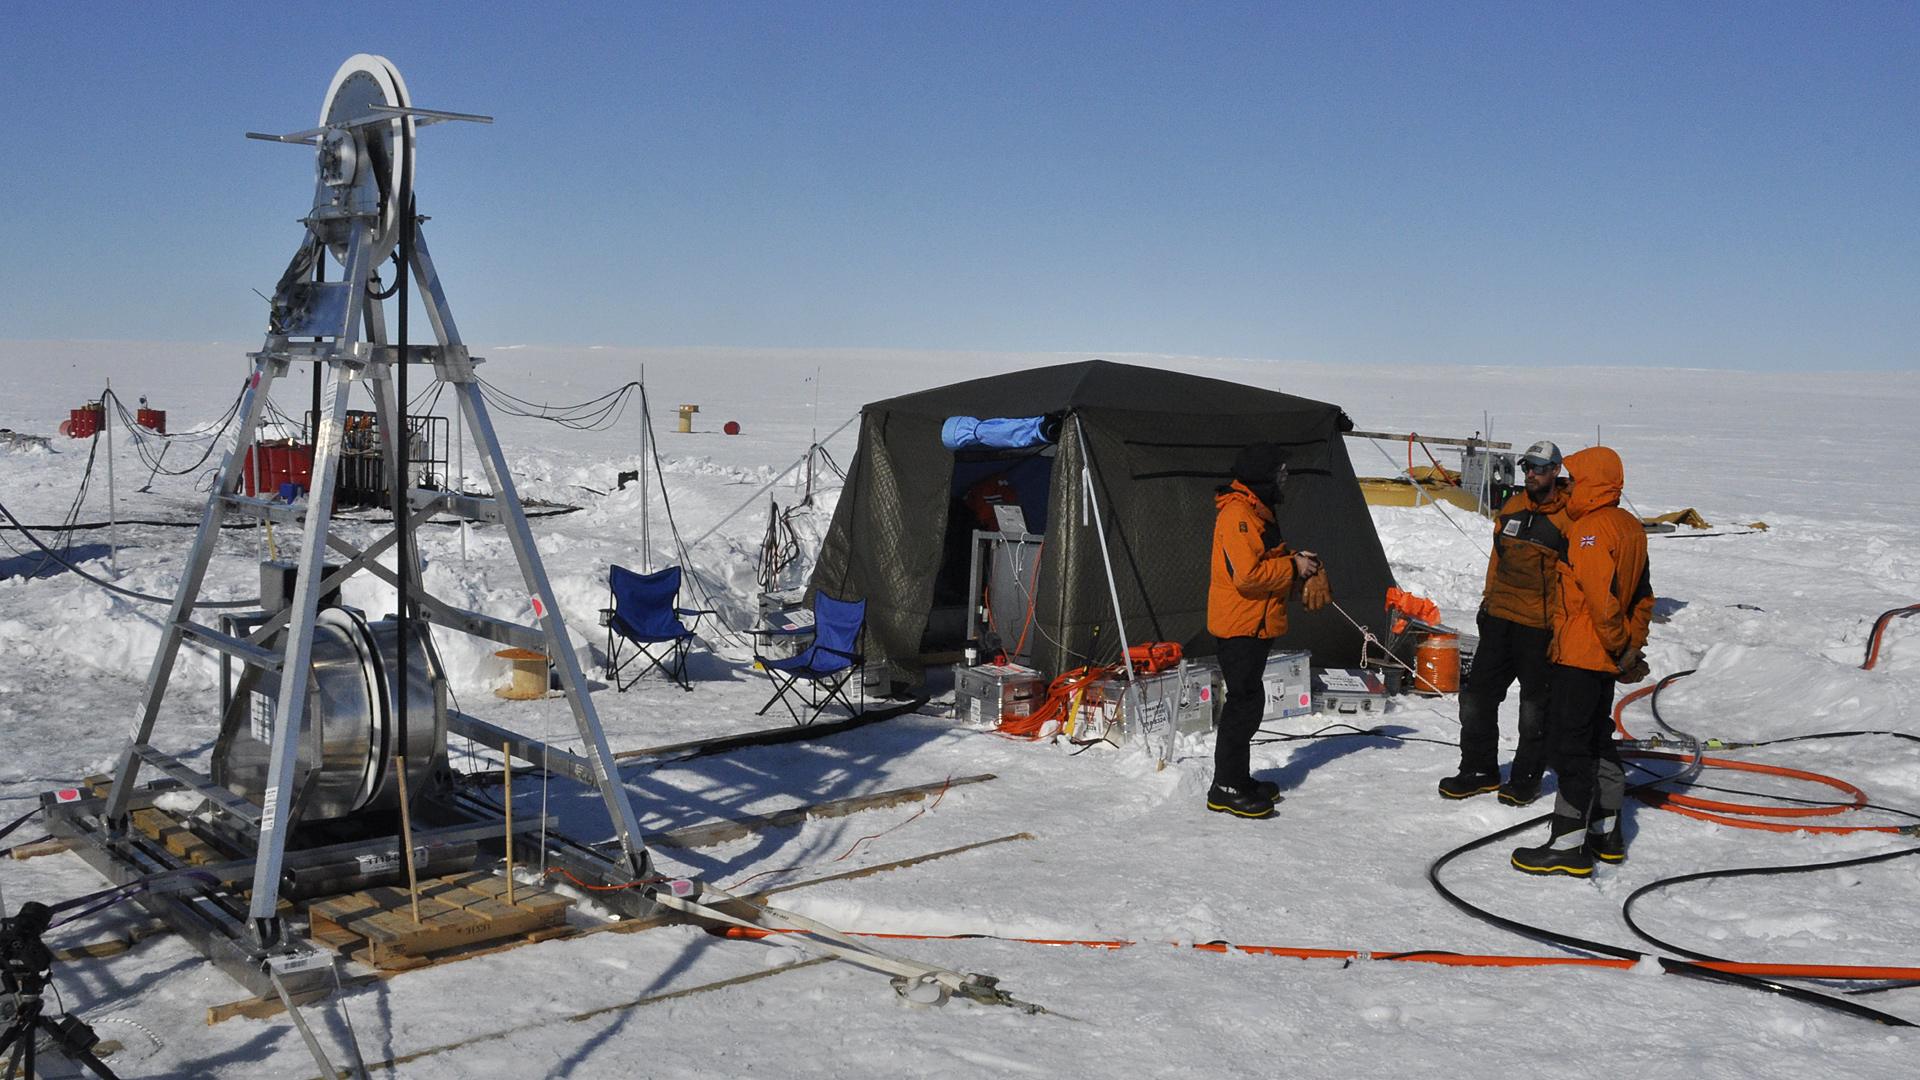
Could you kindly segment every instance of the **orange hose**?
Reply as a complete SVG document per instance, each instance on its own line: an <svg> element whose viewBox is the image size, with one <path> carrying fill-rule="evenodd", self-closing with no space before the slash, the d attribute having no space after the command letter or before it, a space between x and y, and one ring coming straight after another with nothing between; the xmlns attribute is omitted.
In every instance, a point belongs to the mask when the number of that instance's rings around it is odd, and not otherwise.
<svg viewBox="0 0 1920 1080"><path fill-rule="evenodd" d="M1637 797L1658 809L1733 827L1778 832L1802 832L1816 834L1901 833L1900 826L1855 826L1819 825L1753 820L1758 817L1800 818L1838 814L1864 808L1868 800L1862 789L1836 778L1794 768L1713 757L1701 757L1704 766L1803 780L1829 786L1847 795L1854 801L1846 805L1811 807L1778 807L1712 800L1682 794L1658 792L1642 793ZM1625 727L1621 716L1628 705L1655 692L1657 683L1628 693L1617 702L1612 715L1616 732L1628 739L1635 737ZM1654 751L1626 751L1623 756L1648 759L1691 761L1692 757Z"/></svg>
<svg viewBox="0 0 1920 1080"><path fill-rule="evenodd" d="M1062 674L1050 683L1047 695L1031 714L1023 717L1003 717L996 730L1004 736L1032 740L1037 739L1048 724L1059 721L1062 731L1078 712L1087 687L1096 680L1121 673L1117 665L1097 665L1077 668Z"/></svg>
<svg viewBox="0 0 1920 1080"><path fill-rule="evenodd" d="M1186 946L1167 942L1172 947L1219 954L1231 953L1292 958L1417 962L1447 966L1504 968L1570 966L1623 970L1635 967L1637 961L1600 957L1483 955L1425 951L1388 952L1207 942ZM1743 963L1727 961L1697 961L1697 966L1728 973L1759 977L1875 981L1920 980L1920 967L1892 966ZM943 941L981 939L1056 947L1072 946L1108 950L1126 949L1142 943L1123 939L1076 939L1009 937L985 934L923 934L888 932L841 931L852 936L886 940ZM777 934L804 933L800 930L729 927L718 932L723 936L737 939L760 940Z"/></svg>
<svg viewBox="0 0 1920 1080"><path fill-rule="evenodd" d="M1752 804L1723 802L1687 796L1667 795L1670 800L1685 800L1684 805L1694 808L1732 814L1761 816L1802 817L1833 815L1862 808L1868 803L1864 791L1849 783L1828 776L1788 767L1709 757L1704 759L1708 765L1731 770L1783 776L1826 785L1853 797L1853 803L1810 807L1765 807ZM1680 761L1692 760L1688 755L1649 751L1634 751L1634 756L1641 758Z"/></svg>

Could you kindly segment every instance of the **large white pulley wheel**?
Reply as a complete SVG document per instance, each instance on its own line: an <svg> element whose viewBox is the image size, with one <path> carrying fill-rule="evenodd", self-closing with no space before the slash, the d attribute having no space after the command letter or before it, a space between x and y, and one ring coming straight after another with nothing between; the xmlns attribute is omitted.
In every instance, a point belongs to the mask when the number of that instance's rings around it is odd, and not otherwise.
<svg viewBox="0 0 1920 1080"><path fill-rule="evenodd" d="M384 257L396 241L402 191L411 184L413 175L412 144L414 118L398 117L349 129L335 128L319 140L315 202L316 217L337 211L344 204L359 212L377 212L372 251L376 258ZM385 57L358 53L343 63L334 76L319 114L319 126L342 125L377 116L379 107L409 108L410 96L401 75ZM347 254L344 234L336 233L328 238L335 257L344 261Z"/></svg>

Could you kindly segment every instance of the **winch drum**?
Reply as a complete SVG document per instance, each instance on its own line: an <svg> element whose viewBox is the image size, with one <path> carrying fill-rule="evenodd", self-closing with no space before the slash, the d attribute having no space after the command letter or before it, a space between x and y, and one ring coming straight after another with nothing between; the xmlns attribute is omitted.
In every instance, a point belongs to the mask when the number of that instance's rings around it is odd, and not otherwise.
<svg viewBox="0 0 1920 1080"><path fill-rule="evenodd" d="M400 670L398 620L369 621L354 608L334 607L322 610L316 620L306 708L298 744L293 815L297 821L329 820L398 806L398 785L392 763L396 755L405 753L409 791L422 791L443 767L446 757L446 713L435 689L445 681L425 625L415 622L408 651L406 746L398 746L396 681ZM276 716L279 678L251 665L243 673L227 711L213 757L212 778L232 791L257 802L264 798Z"/></svg>

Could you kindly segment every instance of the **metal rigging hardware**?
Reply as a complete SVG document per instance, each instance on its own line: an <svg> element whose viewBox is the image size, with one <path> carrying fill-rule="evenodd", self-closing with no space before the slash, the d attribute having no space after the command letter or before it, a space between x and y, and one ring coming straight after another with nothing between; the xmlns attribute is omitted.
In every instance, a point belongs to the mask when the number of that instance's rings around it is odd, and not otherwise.
<svg viewBox="0 0 1920 1080"><path fill-rule="evenodd" d="M252 853L246 923L199 933L204 948L238 978L273 954L306 951L284 935L279 908L284 883L319 856L353 858L352 844L321 845L288 862L289 836L306 816L337 819L393 803L393 758L406 754L407 789L418 790L421 742L444 763L448 730L599 788L624 858L610 861L583 842L559 838L555 862L605 883L634 882L648 875L648 855L476 379L473 358L461 340L412 202L414 128L452 119L490 123L490 117L413 108L403 79L386 59L362 53L346 60L332 81L315 129L249 138L316 146L317 183L303 241L272 296L269 330L240 405L241 429L203 513L150 673L141 713L104 801L83 799L59 815L96 865L119 879L157 866L128 839L128 813L153 799L135 788L142 766L153 766L206 800L223 833ZM382 438L388 476L405 493L392 532L361 548L330 530L350 390L357 382L369 388L383 433L402 431L394 366L425 363L452 388L492 490L490 497L414 487L405 467L406 438ZM585 752L572 754L444 707L440 671L424 624L407 629L410 620L544 652L553 659ZM154 747L152 739L182 644L189 641L241 662L263 690L278 684L247 770L227 766L223 784ZM424 589L407 535L412 528L438 514L502 525L519 564L536 625L504 620L444 602ZM224 517L228 512L301 528L291 600L216 629L192 617ZM298 361L330 373L330 391L319 411L311 487L302 506L239 493L243 464L267 410L270 389ZM369 717L364 753L348 763L355 780L346 799L325 774L340 759L334 733L358 727L340 724L318 660L351 666L356 648L367 690L352 703ZM391 255L417 287L437 343L414 345L390 340L375 270ZM345 579L363 570L383 580L401 595L398 635L322 603ZM473 840L486 811L467 795L465 827L442 830L448 839ZM155 894L182 894L209 875L175 872ZM408 699L434 714L433 726L405 724ZM249 874L244 862L219 867L221 881L237 884ZM391 547L401 555L398 574L375 561ZM637 890L627 890L619 906L651 905ZM219 920L200 896L196 918ZM389 708L399 715L398 734L388 734ZM324 562L330 550L347 560L337 567Z"/></svg>

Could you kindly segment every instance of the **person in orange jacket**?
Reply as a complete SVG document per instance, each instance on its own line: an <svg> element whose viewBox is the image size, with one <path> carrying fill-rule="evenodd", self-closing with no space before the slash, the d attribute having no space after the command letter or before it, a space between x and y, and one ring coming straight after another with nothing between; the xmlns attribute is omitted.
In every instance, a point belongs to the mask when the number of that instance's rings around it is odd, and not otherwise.
<svg viewBox="0 0 1920 1080"><path fill-rule="evenodd" d="M1559 787L1547 843L1514 850L1510 863L1526 873L1589 876L1595 859L1618 864L1626 855L1621 823L1624 775L1612 734L1610 710L1615 682L1637 682L1648 675L1643 653L1654 605L1643 524L1619 505L1625 474L1618 454L1608 447L1592 447L1564 460L1570 478L1568 548L1560 569L1560 589L1553 608L1552 675L1548 719L1554 769Z"/></svg>
<svg viewBox="0 0 1920 1080"><path fill-rule="evenodd" d="M1551 615L1559 584L1559 564L1567 549L1568 491L1559 479L1563 456L1556 444L1543 440L1532 445L1520 458L1526 488L1507 499L1497 515L1484 592L1477 619L1478 645L1459 700L1461 758L1458 772L1439 781L1438 794L1451 800L1497 791L1502 803L1523 807L1537 799L1547 756L1546 726L1549 703ZM1497 764L1498 709L1516 678L1519 682L1518 743L1507 781L1501 782Z"/></svg>
<svg viewBox="0 0 1920 1080"><path fill-rule="evenodd" d="M1263 674L1272 642L1287 629L1287 599L1294 586L1320 571L1319 559L1310 552L1292 553L1280 539L1273 508L1280 500L1287 472L1282 451L1271 442L1249 444L1235 459L1232 482L1217 489L1208 599L1208 631L1218 639L1217 657L1227 689L1216 735L1214 778L1207 795L1207 809L1251 819L1271 816L1279 796L1277 783L1254 780L1250 774L1250 744L1264 710Z"/></svg>

